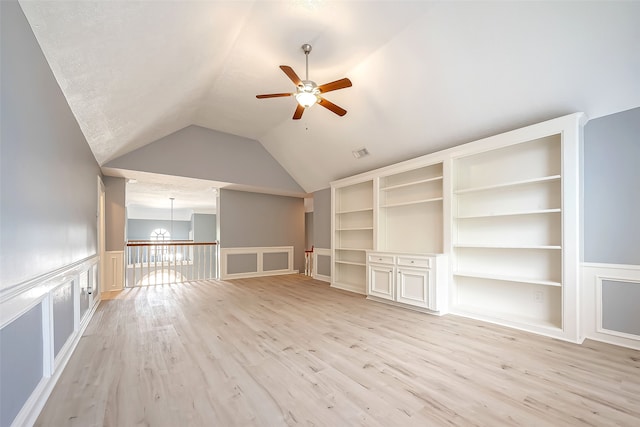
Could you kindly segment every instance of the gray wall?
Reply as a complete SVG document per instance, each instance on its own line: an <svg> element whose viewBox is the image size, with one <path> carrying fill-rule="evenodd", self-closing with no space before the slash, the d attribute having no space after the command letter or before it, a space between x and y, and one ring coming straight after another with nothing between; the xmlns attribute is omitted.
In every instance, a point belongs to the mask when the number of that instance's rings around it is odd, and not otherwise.
<svg viewBox="0 0 640 427"><path fill-rule="evenodd" d="M584 262L640 265L640 107L589 121L584 129L584 176Z"/></svg>
<svg viewBox="0 0 640 427"><path fill-rule="evenodd" d="M309 249L314 246L313 229L313 212L305 212L305 248Z"/></svg>
<svg viewBox="0 0 640 427"><path fill-rule="evenodd" d="M193 214L192 218L193 238L194 242L212 242L217 240L216 223L216 214Z"/></svg>
<svg viewBox="0 0 640 427"><path fill-rule="evenodd" d="M105 239L106 251L124 251L126 229L125 231L126 217L125 202L126 186L126 182L124 178L113 177L105 176L103 179L105 187L105 219L106 223L105 234Z"/></svg>
<svg viewBox="0 0 640 427"><path fill-rule="evenodd" d="M294 268L303 271L304 267L304 246L305 242L304 219L305 212L303 198L298 198L263 194L222 189L220 193L220 204L218 210L221 232L220 239L222 248L248 247L294 246Z"/></svg>
<svg viewBox="0 0 640 427"><path fill-rule="evenodd" d="M326 189L317 191L313 193L314 202L313 203L314 208L313 215L313 229L314 243L316 247L329 249L331 246L331 192L330 187Z"/></svg>
<svg viewBox="0 0 640 427"><path fill-rule="evenodd" d="M0 287L5 289L94 255L97 251L97 180L100 170L17 2L13 0L2 0L0 4L0 76L0 120L1 124L0 188ZM0 425L10 425L42 377L43 353L41 304L32 309L0 330ZM69 325L60 324L61 340ZM74 313L64 312L65 319Z"/></svg>
<svg viewBox="0 0 640 427"><path fill-rule="evenodd" d="M162 228L171 231L172 227L174 232L170 235L172 240L188 240L191 227L191 221L173 221L173 227L171 225L171 221L167 220L130 219L127 219L127 240L149 240L151 232L155 229Z"/></svg>
<svg viewBox="0 0 640 427"><path fill-rule="evenodd" d="M296 193L305 193L302 189L272 156L264 148L258 141L191 125L141 148L108 162L105 167L142 171L218 181L286 191Z"/></svg>
<svg viewBox="0 0 640 427"><path fill-rule="evenodd" d="M1 1L1 73L1 91L0 120L1 124L0 199L0 288L6 288L94 255L97 250L97 176L101 174L98 165L60 89L16 0Z"/></svg>

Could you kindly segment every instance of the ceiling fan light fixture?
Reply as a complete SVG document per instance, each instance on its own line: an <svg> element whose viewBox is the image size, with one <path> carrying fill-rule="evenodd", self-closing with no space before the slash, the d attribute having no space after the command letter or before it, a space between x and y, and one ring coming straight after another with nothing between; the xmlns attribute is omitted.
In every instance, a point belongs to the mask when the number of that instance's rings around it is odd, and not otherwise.
<svg viewBox="0 0 640 427"><path fill-rule="evenodd" d="M306 108L310 107L319 101L317 95L311 92L301 91L303 92L299 92L294 96L296 97L296 101L302 106Z"/></svg>

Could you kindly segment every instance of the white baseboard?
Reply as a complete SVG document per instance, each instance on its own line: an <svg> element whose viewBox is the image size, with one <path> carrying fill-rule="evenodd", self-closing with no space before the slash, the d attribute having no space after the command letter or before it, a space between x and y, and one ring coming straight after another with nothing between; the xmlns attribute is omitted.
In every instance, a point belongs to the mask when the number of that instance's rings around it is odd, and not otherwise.
<svg viewBox="0 0 640 427"><path fill-rule="evenodd" d="M366 291L362 288L365 286L361 286L344 283L336 282L331 282L331 287L338 289L355 293L362 295L366 295Z"/></svg>
<svg viewBox="0 0 640 427"><path fill-rule="evenodd" d="M274 270L276 271L260 272L252 272L232 274L227 274L223 280L228 280L250 278L262 277L284 275L295 274L299 274L299 270Z"/></svg>
<svg viewBox="0 0 640 427"><path fill-rule="evenodd" d="M329 276L321 275L316 273L313 276L314 279L326 282L331 283L331 276Z"/></svg>

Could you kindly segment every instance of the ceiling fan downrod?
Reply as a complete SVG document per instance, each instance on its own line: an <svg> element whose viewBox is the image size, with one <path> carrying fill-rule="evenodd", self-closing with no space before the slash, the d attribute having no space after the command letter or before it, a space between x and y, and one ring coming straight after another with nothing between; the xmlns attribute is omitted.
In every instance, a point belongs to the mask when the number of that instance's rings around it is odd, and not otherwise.
<svg viewBox="0 0 640 427"><path fill-rule="evenodd" d="M310 44L306 43L301 46L301 47L305 54L306 62L306 75L305 80L309 81L308 70L308 56L312 49L312 47Z"/></svg>

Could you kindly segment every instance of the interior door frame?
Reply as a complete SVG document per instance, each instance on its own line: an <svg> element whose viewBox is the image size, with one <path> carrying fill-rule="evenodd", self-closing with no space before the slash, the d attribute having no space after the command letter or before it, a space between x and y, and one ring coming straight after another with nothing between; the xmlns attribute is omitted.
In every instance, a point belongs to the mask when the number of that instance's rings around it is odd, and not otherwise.
<svg viewBox="0 0 640 427"><path fill-rule="evenodd" d="M106 201L106 190L102 179L98 174L97 179L97 250L99 258L98 267L98 284L97 289L94 289L94 299L96 298L100 299L103 288L105 273L106 231L105 215Z"/></svg>

